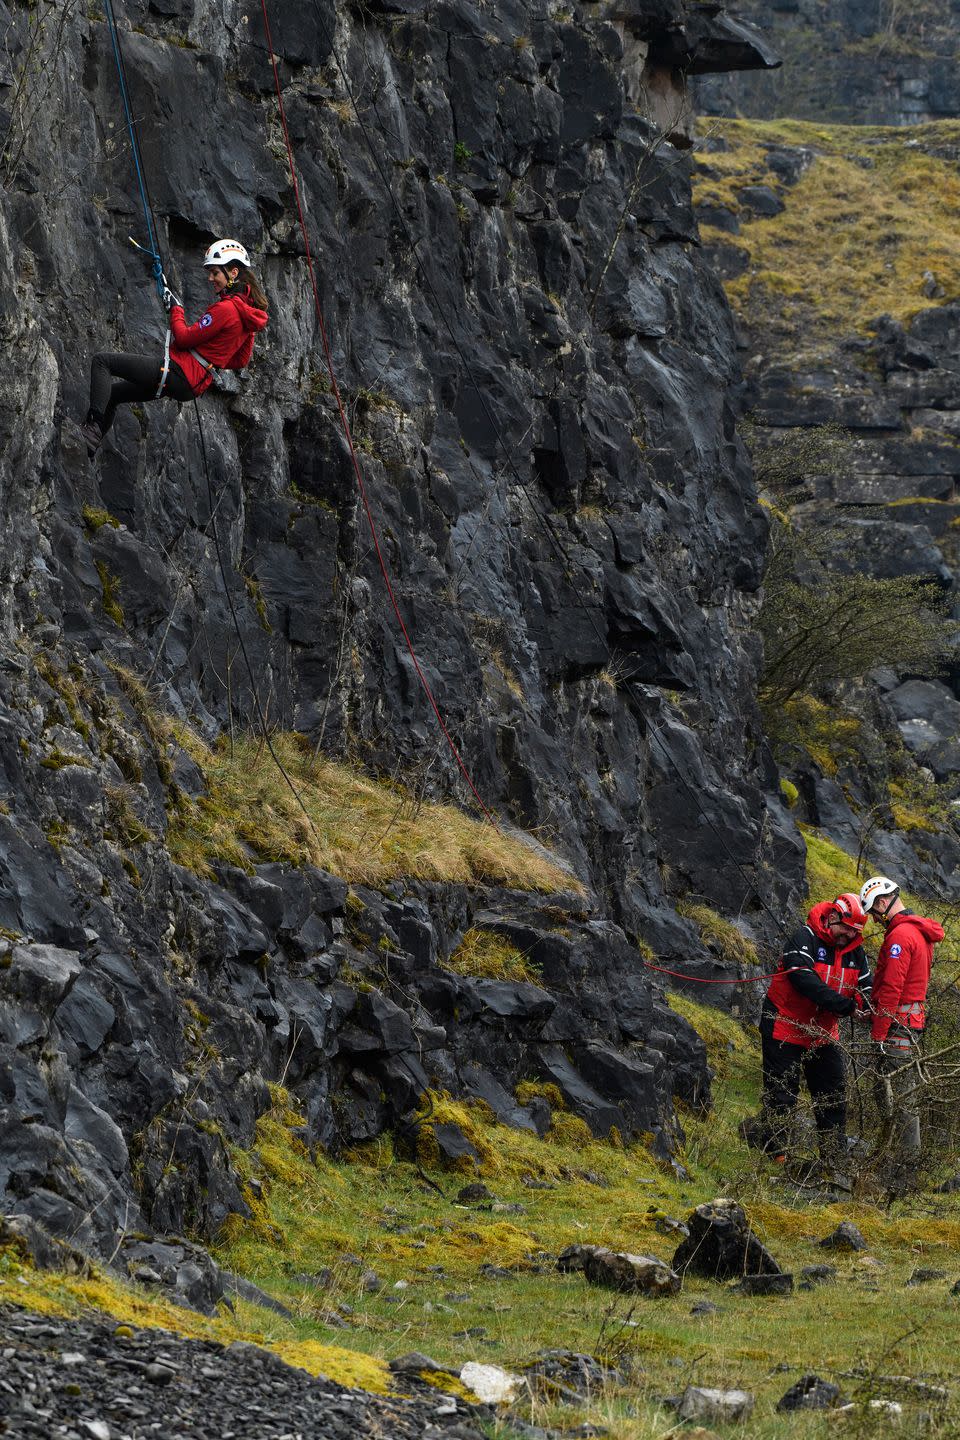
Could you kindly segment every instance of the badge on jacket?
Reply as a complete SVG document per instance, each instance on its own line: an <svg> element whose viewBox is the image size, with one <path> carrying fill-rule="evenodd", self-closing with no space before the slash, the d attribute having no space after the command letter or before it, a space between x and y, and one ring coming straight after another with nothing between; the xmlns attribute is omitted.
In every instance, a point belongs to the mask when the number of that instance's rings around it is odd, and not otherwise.
<svg viewBox="0 0 960 1440"><path fill-rule="evenodd" d="M212 324L212 316L208 311L199 322L202 329Z"/></svg>
<svg viewBox="0 0 960 1440"><path fill-rule="evenodd" d="M902 948L900 944L895 944L891 946L890 954L892 958L900 955Z"/></svg>

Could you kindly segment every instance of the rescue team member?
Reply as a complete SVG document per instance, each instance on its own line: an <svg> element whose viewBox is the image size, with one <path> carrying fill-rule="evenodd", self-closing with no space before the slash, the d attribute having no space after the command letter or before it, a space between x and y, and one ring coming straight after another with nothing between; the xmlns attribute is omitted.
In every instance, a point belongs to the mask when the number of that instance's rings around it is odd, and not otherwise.
<svg viewBox="0 0 960 1440"><path fill-rule="evenodd" d="M215 368L242 370L251 362L255 335L267 325L267 299L250 269L248 253L236 240L224 239L211 244L202 261L215 294L210 307L196 324L187 326L182 305L167 287L162 297L170 318L167 349L162 357L100 352L92 359L89 411L80 429L92 460L112 424L118 403L142 403L166 396L182 403L203 393L213 382Z"/></svg>
<svg viewBox="0 0 960 1440"><path fill-rule="evenodd" d="M811 908L806 923L789 940L763 1003L760 1022L762 1048L764 1148L780 1155L786 1151L791 1118L796 1106L802 1074L811 1095L822 1163L832 1183L846 1185L846 1077L843 1053L838 1043L839 1019L865 1007L871 976L861 937L867 917L857 894L847 892Z"/></svg>
<svg viewBox="0 0 960 1440"><path fill-rule="evenodd" d="M918 1043L926 1022L926 1000L933 955L933 945L944 938L944 929L938 922L909 912L899 897L899 886L886 876L875 876L866 881L859 894L865 913L883 925L886 933L876 963L876 976L873 987L871 1036L876 1052L876 1100L881 1113L892 1126L896 1158L902 1169L901 1180L908 1181L920 1155L920 1126L914 1091L920 1078L912 1063L918 1053Z"/></svg>

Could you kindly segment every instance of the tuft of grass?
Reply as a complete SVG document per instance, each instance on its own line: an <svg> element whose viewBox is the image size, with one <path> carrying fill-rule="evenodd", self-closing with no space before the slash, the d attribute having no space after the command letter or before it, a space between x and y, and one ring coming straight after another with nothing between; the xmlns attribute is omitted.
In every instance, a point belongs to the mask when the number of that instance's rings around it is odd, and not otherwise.
<svg viewBox="0 0 960 1440"><path fill-rule="evenodd" d="M81 512L84 525L90 535L96 534L104 525L108 525L112 528L120 529L120 521L104 508L96 507L89 505L84 505Z"/></svg>
<svg viewBox="0 0 960 1440"><path fill-rule="evenodd" d="M102 588L102 606L105 614L119 627L123 627L125 618L123 610L119 600L119 580L117 576L111 575L105 562L98 559L95 564Z"/></svg>
<svg viewBox="0 0 960 1440"><path fill-rule="evenodd" d="M695 924L705 945L714 951L726 965L756 965L760 963L755 944L743 935L738 928L709 906L682 900L676 903L677 912Z"/></svg>
<svg viewBox="0 0 960 1440"><path fill-rule="evenodd" d="M317 754L303 737L289 733L275 733L271 745L297 792L293 794L270 751L252 736L238 736L233 744L212 749L183 729L177 737L204 774L209 793L196 801L180 794L171 806L168 845L175 861L203 876L217 859L247 868L255 861L282 860L295 864L310 863L355 882L377 885L401 875L468 884L499 883L523 889L582 891L577 881L518 839L469 817L451 805L420 803L400 785L376 781Z"/></svg>
<svg viewBox="0 0 960 1440"><path fill-rule="evenodd" d="M539 983L541 978L539 968L530 961L529 957L494 932L471 928L464 935L459 945L443 963L445 968L463 976L521 982Z"/></svg>

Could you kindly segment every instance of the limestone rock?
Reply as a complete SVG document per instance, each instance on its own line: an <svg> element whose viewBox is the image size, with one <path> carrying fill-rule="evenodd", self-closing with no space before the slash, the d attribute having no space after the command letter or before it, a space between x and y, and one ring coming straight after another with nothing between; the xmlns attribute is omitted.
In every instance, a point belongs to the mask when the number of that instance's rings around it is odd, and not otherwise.
<svg viewBox="0 0 960 1440"><path fill-rule="evenodd" d="M689 1235L681 1243L673 1256L673 1266L681 1274L688 1269L693 1273L720 1280L754 1276L782 1276L781 1266L751 1232L744 1209L735 1201L719 1198L697 1207L688 1218Z"/></svg>
<svg viewBox="0 0 960 1440"><path fill-rule="evenodd" d="M688 1386L681 1397L678 1409L678 1416L682 1421L735 1422L748 1418L754 1409L754 1396L749 1392L737 1389L725 1390L713 1388Z"/></svg>

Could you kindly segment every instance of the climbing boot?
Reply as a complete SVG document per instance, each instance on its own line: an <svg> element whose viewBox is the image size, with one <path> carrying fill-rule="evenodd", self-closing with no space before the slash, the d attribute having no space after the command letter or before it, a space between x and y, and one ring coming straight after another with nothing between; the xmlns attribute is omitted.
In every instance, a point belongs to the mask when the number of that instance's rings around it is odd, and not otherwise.
<svg viewBox="0 0 960 1440"><path fill-rule="evenodd" d="M79 426L80 432L87 446L88 459L93 460L104 438L104 434L101 424L90 413L85 421Z"/></svg>

